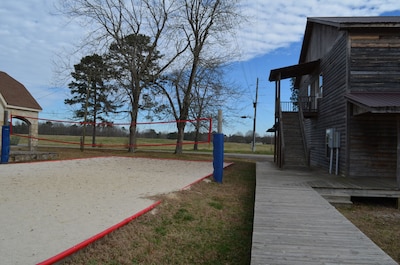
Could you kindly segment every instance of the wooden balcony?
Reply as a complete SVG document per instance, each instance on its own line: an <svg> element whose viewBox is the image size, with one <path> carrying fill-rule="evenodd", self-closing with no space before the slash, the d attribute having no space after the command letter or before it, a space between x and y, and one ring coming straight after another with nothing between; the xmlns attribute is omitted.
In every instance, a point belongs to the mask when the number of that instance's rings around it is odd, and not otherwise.
<svg viewBox="0 0 400 265"><path fill-rule="evenodd" d="M304 118L314 118L318 116L318 106L317 97L308 96L306 97L299 97L297 102L281 102L281 108L282 112L297 112L299 111L299 107L302 107L301 108Z"/></svg>

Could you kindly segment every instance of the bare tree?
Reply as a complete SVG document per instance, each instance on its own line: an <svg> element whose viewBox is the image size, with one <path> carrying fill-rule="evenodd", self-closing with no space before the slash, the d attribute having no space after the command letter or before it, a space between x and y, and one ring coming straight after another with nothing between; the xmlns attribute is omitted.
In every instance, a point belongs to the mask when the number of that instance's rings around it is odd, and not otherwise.
<svg viewBox="0 0 400 265"><path fill-rule="evenodd" d="M201 120L200 118L209 117L217 119L217 114L220 109L225 113L236 113L234 101L240 97L241 91L231 82L224 81L224 68L218 63L213 64L208 64L200 66L197 73L192 91L192 102L189 111L189 116L195 129L195 139L194 150L198 150L198 146L200 131L205 128L212 129L207 127L208 124L203 124L206 122Z"/></svg>
<svg viewBox="0 0 400 265"><path fill-rule="evenodd" d="M235 21L239 16L236 10L236 1L228 0L178 0L177 2L183 7L180 14L180 18L178 21L179 29L183 31L184 36L189 46L188 65L188 78L186 84L182 87L176 85L177 90L179 88L183 91L183 95L180 101L178 120L183 121L187 120L189 116L189 111L191 104L192 90L195 80L198 68L203 61L208 61L212 58L221 57L222 51L218 54L211 52L223 46L226 36L234 27ZM177 122L178 137L176 146L175 153L182 153L182 147L184 138L185 122Z"/></svg>
<svg viewBox="0 0 400 265"><path fill-rule="evenodd" d="M207 117L216 118L219 109L227 113L238 116L236 108L236 102L242 94L242 90L237 87L234 83L226 81L224 77L226 66L222 65L218 62L199 65L197 70L191 91L188 118L195 131L195 139L194 150L197 150L197 142L199 141L200 131L205 128L209 129L209 123L201 118ZM153 109L154 114L162 117L171 116L179 123L184 123L185 121L179 120L183 105L183 100L185 96L187 83L190 77L190 72L187 67L166 76L161 84L159 84L158 89L155 94L157 95L158 103L157 107Z"/></svg>
<svg viewBox="0 0 400 265"><path fill-rule="evenodd" d="M65 0L61 2L61 11L69 16L83 19L89 32L86 45L90 46L96 44L98 49L103 49L113 45L114 52L118 52L121 57L127 60L132 57L132 49L126 49L126 40L127 36L137 36L137 39L144 35L149 36L149 42L146 46L146 52L141 59L140 71L145 72L151 69L153 78L155 78L169 67L174 60L187 49L188 44L181 45L179 38L174 38L174 33L167 23L171 15L171 18L176 10L175 1L157 0L132 0L128 1L120 0ZM129 151L133 152L136 145L136 126L143 84L137 80L138 75L132 74L130 77L129 87L122 90L128 93L127 96L131 105L129 106L131 121L129 143ZM176 48L161 59L160 64L156 73L153 72L154 68L154 55L160 46L171 47ZM137 69L123 69L130 73L137 73ZM125 64L129 66L135 66L135 64Z"/></svg>

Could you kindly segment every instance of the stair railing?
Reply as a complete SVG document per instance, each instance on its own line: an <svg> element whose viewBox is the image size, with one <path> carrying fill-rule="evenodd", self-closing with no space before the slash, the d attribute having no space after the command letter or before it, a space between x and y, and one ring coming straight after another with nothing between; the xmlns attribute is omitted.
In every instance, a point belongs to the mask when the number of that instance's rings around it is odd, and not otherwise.
<svg viewBox="0 0 400 265"><path fill-rule="evenodd" d="M279 110L278 128L278 162L278 167L281 168L284 166L285 148L284 136L283 132L282 111L280 104L278 112Z"/></svg>
<svg viewBox="0 0 400 265"><path fill-rule="evenodd" d="M310 165L310 151L308 147L306 135L305 130L302 106L302 104L299 104L298 110L299 114L300 126L303 143L305 154L304 154L306 158L307 164L309 167Z"/></svg>

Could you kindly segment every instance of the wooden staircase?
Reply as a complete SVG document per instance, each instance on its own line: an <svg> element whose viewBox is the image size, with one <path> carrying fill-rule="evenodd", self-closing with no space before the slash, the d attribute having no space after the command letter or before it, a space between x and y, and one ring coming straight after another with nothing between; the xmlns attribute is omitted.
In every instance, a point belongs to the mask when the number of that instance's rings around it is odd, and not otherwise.
<svg viewBox="0 0 400 265"><path fill-rule="evenodd" d="M285 156L284 167L287 168L308 167L304 146L301 128L300 127L299 114L296 112L282 112L282 121L284 139L285 149Z"/></svg>

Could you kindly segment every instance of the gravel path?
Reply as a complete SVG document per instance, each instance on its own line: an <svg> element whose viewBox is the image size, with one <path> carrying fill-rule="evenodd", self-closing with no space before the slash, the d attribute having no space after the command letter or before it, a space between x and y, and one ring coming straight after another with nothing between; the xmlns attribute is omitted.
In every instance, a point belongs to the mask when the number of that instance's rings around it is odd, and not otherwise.
<svg viewBox="0 0 400 265"><path fill-rule="evenodd" d="M0 165L0 258L2 264L36 264L62 252L118 223L155 203L147 197L179 190L188 185L211 174L213 170L212 162L205 162L117 157L102 157L98 158L28 163L7 164Z"/></svg>

